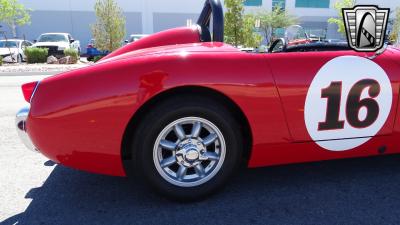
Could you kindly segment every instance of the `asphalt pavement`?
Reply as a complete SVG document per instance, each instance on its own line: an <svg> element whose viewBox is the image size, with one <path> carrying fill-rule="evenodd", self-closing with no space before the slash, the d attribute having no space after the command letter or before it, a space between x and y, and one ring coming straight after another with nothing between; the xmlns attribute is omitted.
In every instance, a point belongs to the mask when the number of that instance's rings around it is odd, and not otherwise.
<svg viewBox="0 0 400 225"><path fill-rule="evenodd" d="M0 76L0 224L36 225L119 224L275 224L400 224L400 156L390 156L341 160L255 169L242 169L227 187L219 193L203 201L183 204L170 201L154 194L139 181L130 181L124 178L103 176L78 171L53 164L41 155L27 150L19 141L14 126L14 114L21 107L25 105L19 85L23 83L43 78L43 76Z"/></svg>

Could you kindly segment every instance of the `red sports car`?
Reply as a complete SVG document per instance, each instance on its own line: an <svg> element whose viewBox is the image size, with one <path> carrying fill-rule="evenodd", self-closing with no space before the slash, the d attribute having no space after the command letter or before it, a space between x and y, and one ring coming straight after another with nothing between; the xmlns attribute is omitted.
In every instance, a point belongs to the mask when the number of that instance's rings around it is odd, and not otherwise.
<svg viewBox="0 0 400 225"><path fill-rule="evenodd" d="M23 109L17 114L17 128L22 139L27 146L41 153L55 162L74 168L96 173L118 176L130 176L136 173L163 194L177 199L193 199L205 196L219 189L234 174L238 165L244 161L248 167L255 167L395 153L400 153L400 115L398 111L400 72L400 51L394 48L384 48L381 52L371 53L355 52L346 45L338 43L310 43L301 45L287 46L284 39L277 39L268 53L246 53L224 43L224 26L222 5L219 0L207 0L196 27L177 28L152 35L123 47L92 66L64 73L21 86L25 97L31 107Z"/></svg>

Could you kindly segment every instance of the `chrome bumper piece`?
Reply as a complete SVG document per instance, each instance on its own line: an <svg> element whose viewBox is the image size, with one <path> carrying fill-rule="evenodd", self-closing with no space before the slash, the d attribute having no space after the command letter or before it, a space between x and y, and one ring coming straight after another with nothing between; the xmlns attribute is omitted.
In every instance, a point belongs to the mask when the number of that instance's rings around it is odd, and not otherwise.
<svg viewBox="0 0 400 225"><path fill-rule="evenodd" d="M38 152L38 150L33 144L31 140L26 131L26 121L29 114L30 107L23 107L16 115L16 124L17 132L20 138L23 143L28 149L33 151Z"/></svg>

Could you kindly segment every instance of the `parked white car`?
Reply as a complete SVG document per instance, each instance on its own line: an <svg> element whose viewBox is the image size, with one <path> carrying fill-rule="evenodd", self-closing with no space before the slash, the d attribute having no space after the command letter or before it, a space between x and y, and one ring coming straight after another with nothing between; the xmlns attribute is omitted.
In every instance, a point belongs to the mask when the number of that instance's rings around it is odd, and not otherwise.
<svg viewBox="0 0 400 225"><path fill-rule="evenodd" d="M22 61L26 61L26 57L24 53L25 48L28 47L32 46L32 43L28 41L19 39L8 39L6 40L0 40L0 56L4 59L1 61L8 63L21 63Z"/></svg>
<svg viewBox="0 0 400 225"><path fill-rule="evenodd" d="M45 33L41 35L40 35L38 39L35 42L32 47L45 48L49 49L48 50L49 56L52 55L58 58L63 57L64 55L64 50L72 48L77 50L80 56L81 50L80 43L79 41L74 39L70 34L66 33Z"/></svg>
<svg viewBox="0 0 400 225"><path fill-rule="evenodd" d="M130 35L129 39L129 43L131 43L141 39L150 35L142 34L133 34L131 35Z"/></svg>
<svg viewBox="0 0 400 225"><path fill-rule="evenodd" d="M150 35L142 34L132 34L130 35L128 40L125 40L125 45L129 43L131 43L139 40L145 37L149 36Z"/></svg>

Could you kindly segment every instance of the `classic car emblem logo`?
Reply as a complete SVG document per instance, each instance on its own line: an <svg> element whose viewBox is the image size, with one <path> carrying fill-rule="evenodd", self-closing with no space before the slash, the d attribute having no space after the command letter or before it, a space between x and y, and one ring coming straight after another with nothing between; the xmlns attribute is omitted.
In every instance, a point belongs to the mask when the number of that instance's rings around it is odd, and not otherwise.
<svg viewBox="0 0 400 225"><path fill-rule="evenodd" d="M384 46L384 41L386 32L388 17L390 9L386 8L379 8L376 6L371 5L365 6L356 6L353 8L343 8L343 14L347 36L348 42L350 47L357 51L361 51L370 52L376 51L380 49Z"/></svg>

